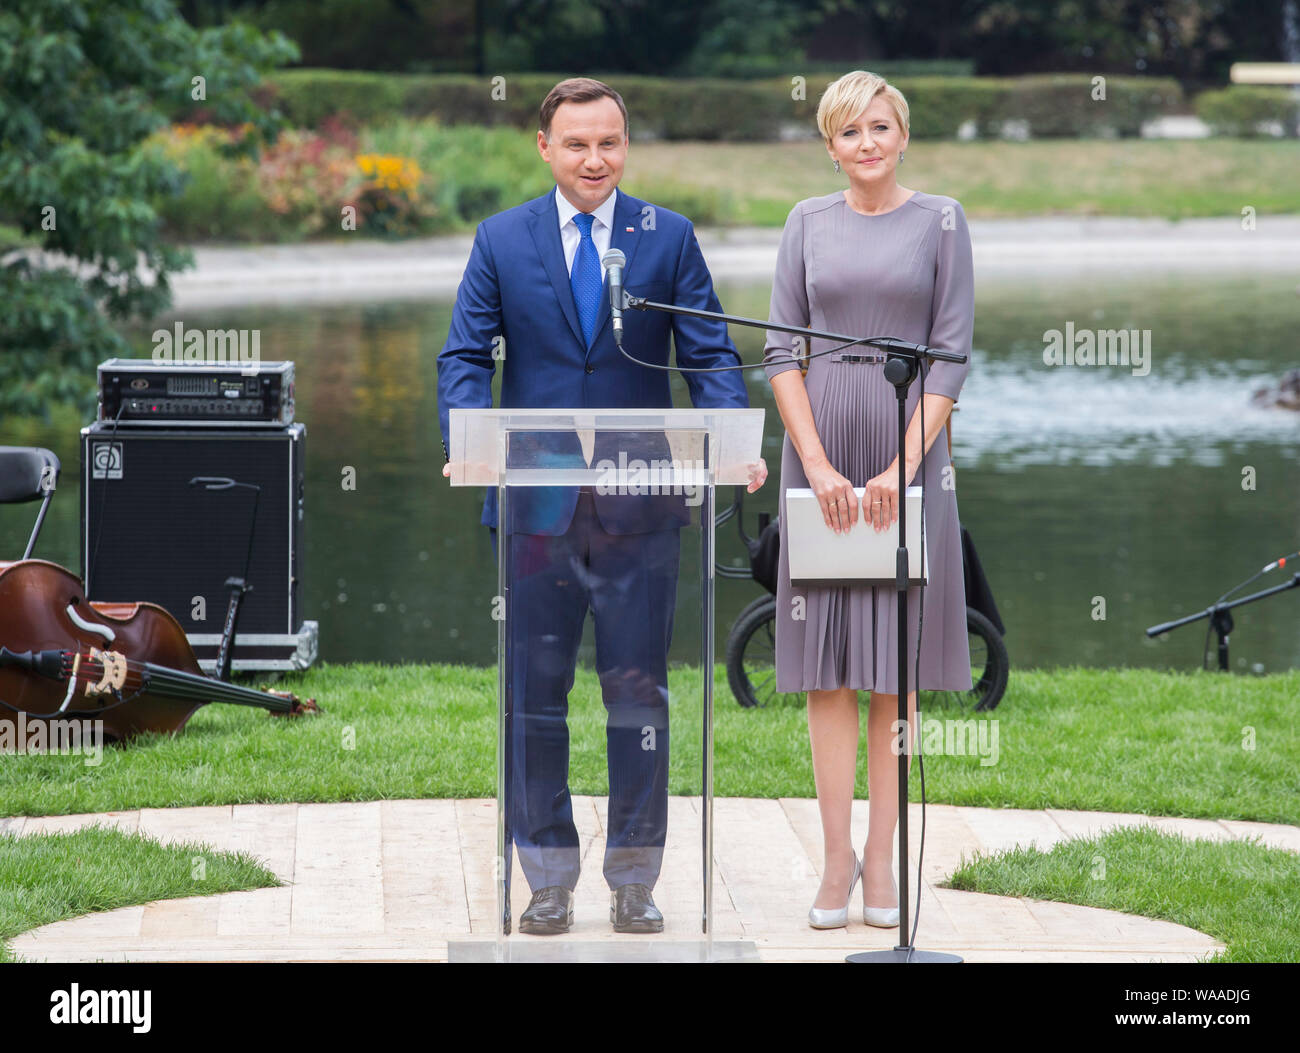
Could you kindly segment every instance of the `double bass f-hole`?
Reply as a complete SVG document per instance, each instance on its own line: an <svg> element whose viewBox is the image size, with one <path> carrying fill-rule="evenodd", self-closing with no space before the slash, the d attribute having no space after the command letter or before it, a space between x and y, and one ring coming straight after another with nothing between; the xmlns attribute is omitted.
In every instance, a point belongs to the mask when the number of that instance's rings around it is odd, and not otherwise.
<svg viewBox="0 0 1300 1053"><path fill-rule="evenodd" d="M76 612L75 603L69 603L65 609L68 618L82 630L100 635L108 642L113 642L117 636L110 627L85 620Z"/></svg>

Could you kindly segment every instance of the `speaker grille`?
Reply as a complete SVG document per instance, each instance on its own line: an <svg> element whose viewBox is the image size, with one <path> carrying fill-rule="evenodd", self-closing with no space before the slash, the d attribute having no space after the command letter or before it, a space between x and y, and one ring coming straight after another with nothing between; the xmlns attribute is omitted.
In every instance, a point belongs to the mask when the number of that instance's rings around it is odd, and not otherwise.
<svg viewBox="0 0 1300 1053"><path fill-rule="evenodd" d="M82 567L88 598L103 601L144 600L160 604L175 616L187 633L220 633L228 600L227 577L243 575L248 549L254 493L241 487L212 491L188 483L195 476L225 477L260 486L255 537L248 578L253 590L243 599L239 635L258 633L291 634L299 631L303 425L263 432L117 429L112 457L107 457L112 425L96 425L82 432Z"/></svg>

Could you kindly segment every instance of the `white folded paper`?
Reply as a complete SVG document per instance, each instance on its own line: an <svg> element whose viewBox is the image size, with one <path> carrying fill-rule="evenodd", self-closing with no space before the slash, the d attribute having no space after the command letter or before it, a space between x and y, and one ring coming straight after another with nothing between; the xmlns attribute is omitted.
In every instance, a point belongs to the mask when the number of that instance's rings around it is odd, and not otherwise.
<svg viewBox="0 0 1300 1053"><path fill-rule="evenodd" d="M789 567L792 584L815 586L869 584L894 584L897 550L899 543L898 522L893 522L885 531L876 532L860 504L856 524L846 532L837 535L826 523L820 505L811 489L791 488L784 494ZM905 495L909 580L912 585L925 584L929 569L921 527L921 486L910 486ZM860 503L865 488L856 488L855 492Z"/></svg>

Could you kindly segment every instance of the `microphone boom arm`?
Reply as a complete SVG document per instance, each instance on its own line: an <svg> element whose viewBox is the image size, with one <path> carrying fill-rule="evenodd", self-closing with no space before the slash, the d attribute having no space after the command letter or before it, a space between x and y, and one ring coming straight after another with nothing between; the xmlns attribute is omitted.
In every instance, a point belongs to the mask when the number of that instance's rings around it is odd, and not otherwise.
<svg viewBox="0 0 1300 1053"><path fill-rule="evenodd" d="M651 301L624 293L625 307L643 311L649 310L738 324L750 327L842 342L846 345L867 344L897 355L918 359L922 357L957 363L964 363L968 357L963 353L945 351L887 337L854 337L734 315Z"/></svg>

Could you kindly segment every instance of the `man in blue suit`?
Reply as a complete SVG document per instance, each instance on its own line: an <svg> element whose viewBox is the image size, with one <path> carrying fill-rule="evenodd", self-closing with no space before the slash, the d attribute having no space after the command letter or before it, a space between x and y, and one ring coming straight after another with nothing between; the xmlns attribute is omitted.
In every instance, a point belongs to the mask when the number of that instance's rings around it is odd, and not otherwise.
<svg viewBox="0 0 1300 1053"><path fill-rule="evenodd" d="M606 708L610 798L604 871L611 892L611 921L618 932L660 932L664 922L651 896L661 865L667 822L668 724L667 657L675 600L680 528L690 516L682 499L601 494L589 488L513 488L506 523L511 579L506 614L511 660L510 734L507 739L507 825L533 895L518 928L539 935L569 931L580 854L568 785L567 703L587 610L594 614L597 671ZM689 220L618 191L628 147L627 111L619 94L599 81L577 77L557 84L541 105L537 148L555 176L555 190L480 222L458 293L449 334L438 360L439 413L446 455L449 409L492 406L491 382L497 357L503 362L502 407L575 408L670 408L669 372L630 363L615 347L601 258L611 246L626 254L625 287L631 295L716 311L721 308ZM672 337L678 366L698 368L741 365L724 323L649 312L628 318L623 343L632 358L666 366ZM685 373L692 403L698 407L747 407L741 372ZM551 458L582 457L570 435L541 452ZM496 490L488 489L481 522L498 530ZM618 437L605 436L591 463L617 456ZM767 477L762 461L752 466L751 492Z"/></svg>

